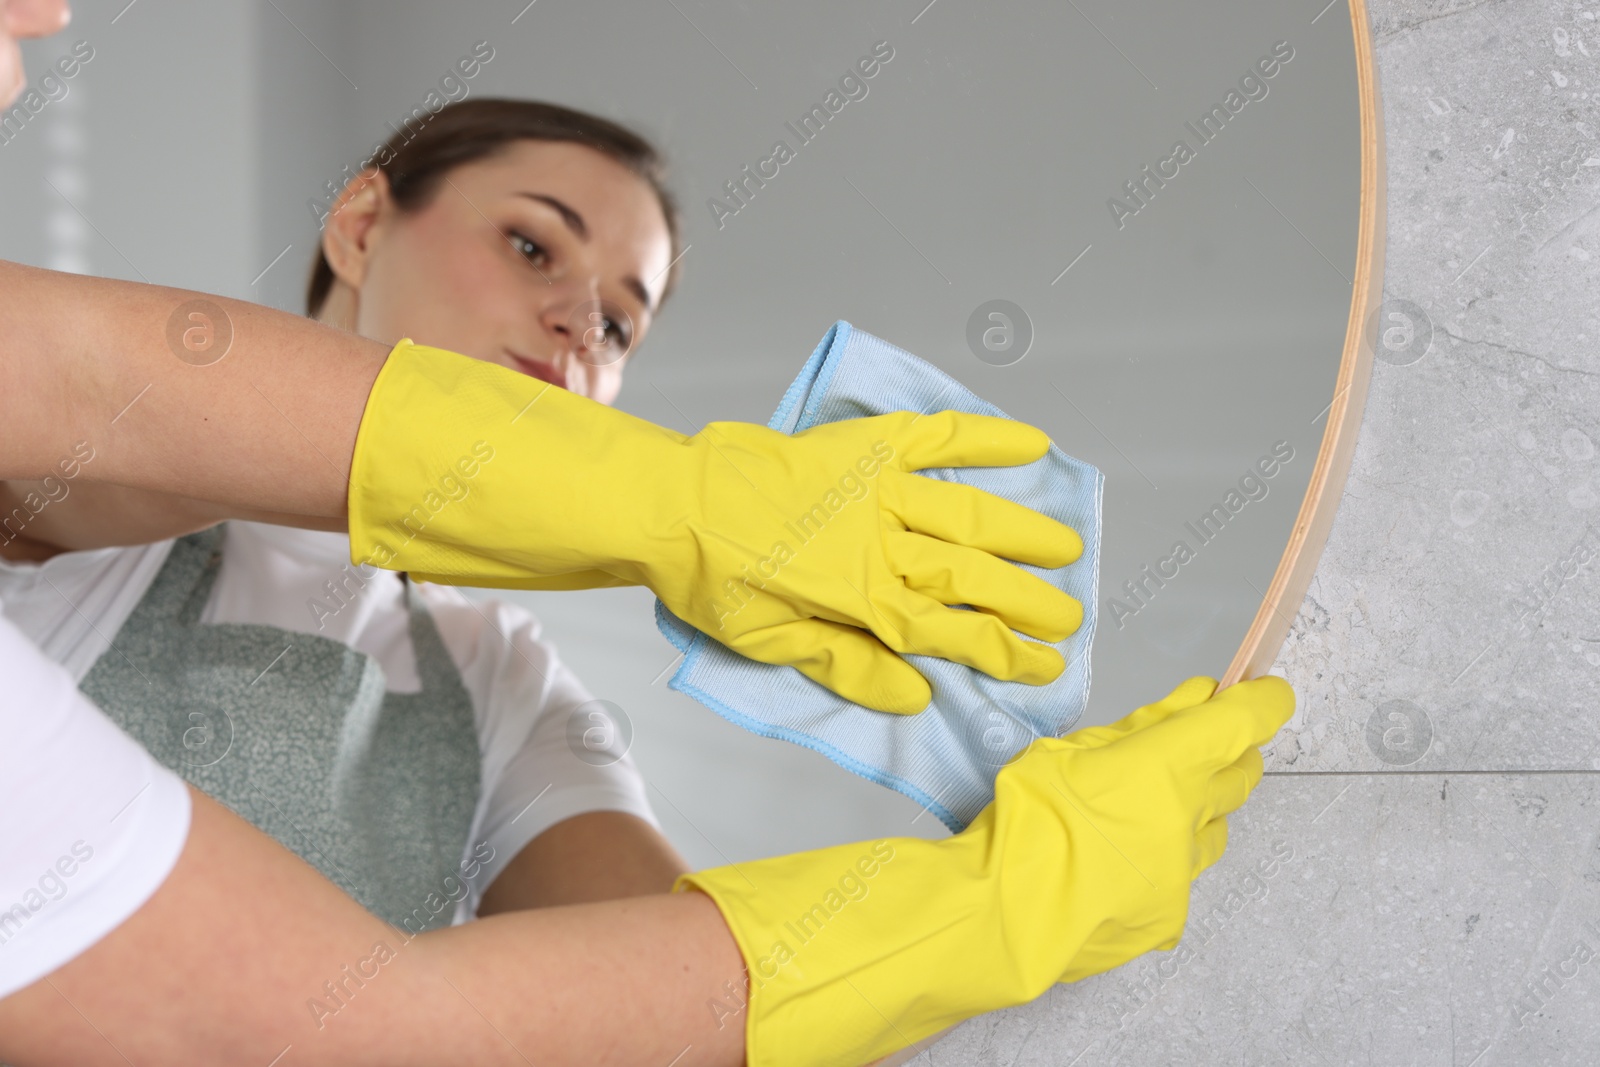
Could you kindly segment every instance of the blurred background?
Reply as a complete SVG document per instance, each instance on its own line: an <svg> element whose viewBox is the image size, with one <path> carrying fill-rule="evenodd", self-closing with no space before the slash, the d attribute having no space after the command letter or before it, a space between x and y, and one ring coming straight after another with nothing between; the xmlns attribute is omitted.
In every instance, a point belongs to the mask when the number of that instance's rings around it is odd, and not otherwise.
<svg viewBox="0 0 1600 1067"><path fill-rule="evenodd" d="M331 192L429 96L525 96L587 109L634 127L666 151L686 220L682 283L632 362L618 407L687 433L716 418L765 422L819 337L841 317L926 359L1106 473L1105 516L1089 722L1110 722L1193 674L1221 675L1250 624L1280 558L1316 458L1346 330L1355 255L1359 165L1354 58L1348 9L1248 0L1186 7L1148 3L829 2L781 7L718 0L381 2L288 0L78 0L68 32L24 47L33 76L75 48L93 55L36 116L7 128L0 152L0 256L50 268L194 288L301 312L305 279ZM642 590L502 595L529 605L593 694L623 708L662 825L695 865L708 865L881 834L943 835L936 818L806 750L748 735L665 684L676 663ZM1181 539L1280 440L1295 458L1135 616L1113 620L1110 600ZM794 159L731 216L708 203L770 149L862 57L885 41L894 56ZM1014 303L1031 338L1025 352L979 353L968 342L969 319L989 300ZM1291 58L1208 144L1189 130L1283 41ZM1124 190L1182 138L1196 154L1142 205ZM485 46L493 56L469 82L453 68ZM1112 197L1137 210L1117 221Z"/></svg>

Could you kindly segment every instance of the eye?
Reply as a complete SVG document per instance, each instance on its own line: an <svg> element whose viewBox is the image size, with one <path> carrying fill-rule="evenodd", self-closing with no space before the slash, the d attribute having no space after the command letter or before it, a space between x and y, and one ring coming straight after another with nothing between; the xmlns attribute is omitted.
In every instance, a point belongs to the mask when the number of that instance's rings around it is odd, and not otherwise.
<svg viewBox="0 0 1600 1067"><path fill-rule="evenodd" d="M540 243L516 231L507 231L506 236L513 249L537 269L543 269L549 266L549 253Z"/></svg>

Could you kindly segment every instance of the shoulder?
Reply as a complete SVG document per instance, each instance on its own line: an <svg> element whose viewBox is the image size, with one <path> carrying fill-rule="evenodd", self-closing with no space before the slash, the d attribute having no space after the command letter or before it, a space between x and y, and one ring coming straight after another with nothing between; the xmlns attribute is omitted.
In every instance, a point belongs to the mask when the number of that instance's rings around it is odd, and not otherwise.
<svg viewBox="0 0 1600 1067"><path fill-rule="evenodd" d="M481 747L485 755L486 792L506 764L533 742L539 722L589 700L585 687L560 658L554 645L543 637L541 622L524 607L498 599L476 599L458 588L418 582L416 586L474 704L477 713Z"/></svg>
<svg viewBox="0 0 1600 1067"><path fill-rule="evenodd" d="M499 599L478 599L459 588L413 580L413 585L458 663L484 655L492 657L505 654L507 645L520 647L537 646L554 656L554 648L544 639L542 623L525 608Z"/></svg>
<svg viewBox="0 0 1600 1067"><path fill-rule="evenodd" d="M548 702L576 686L576 681L562 662L554 644L544 636L542 623L527 609L501 599L479 598L455 587L415 581L415 587L432 616L443 641L462 674L463 680L475 695L491 701L508 700L520 708L538 711Z"/></svg>

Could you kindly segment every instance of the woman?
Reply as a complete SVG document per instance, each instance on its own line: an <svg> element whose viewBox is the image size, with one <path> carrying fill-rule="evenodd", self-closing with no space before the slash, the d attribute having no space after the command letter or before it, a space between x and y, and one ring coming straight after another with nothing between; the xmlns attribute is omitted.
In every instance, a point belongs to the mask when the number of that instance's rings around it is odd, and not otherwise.
<svg viewBox="0 0 1600 1067"><path fill-rule="evenodd" d="M603 745L616 727L539 636L539 623L513 605L470 602L452 587L409 582L394 572L352 567L347 535L238 521L173 543L58 554L34 541L1 547L0 592L8 617L78 676L82 690L169 766L273 835L386 920L413 932L504 910L668 891L687 866L659 831L634 765L625 753L573 751L575 738ZM604 403L615 400L626 363L671 287L678 221L653 147L604 119L545 104L482 98L449 105L415 133L395 134L374 169L351 181L328 218L306 298L311 317L390 345L405 337L502 365ZM196 662L259 661L262 675L242 690ZM667 280L653 306L644 281Z"/></svg>

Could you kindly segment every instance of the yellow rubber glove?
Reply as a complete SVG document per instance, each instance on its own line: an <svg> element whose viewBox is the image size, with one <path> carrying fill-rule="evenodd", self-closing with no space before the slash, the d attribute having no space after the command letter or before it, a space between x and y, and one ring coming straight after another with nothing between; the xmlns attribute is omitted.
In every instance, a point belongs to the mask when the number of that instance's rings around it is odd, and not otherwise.
<svg viewBox="0 0 1600 1067"><path fill-rule="evenodd" d="M683 875L674 889L695 888L713 897L743 953L751 987L745 1023L749 1067L863 1064L979 1013L1029 1002L1058 981L1072 981L1107 970L1150 950L1175 948L1185 924L1191 880L1221 856L1226 843L1226 815L1240 806L1263 774L1260 747L1286 722L1295 707L1293 689L1279 677L1243 682L1214 695L1216 680L1198 676L1116 724L1037 741L997 776L995 799L963 833L941 841L900 838L841 846Z"/></svg>
<svg viewBox="0 0 1600 1067"><path fill-rule="evenodd" d="M649 586L676 615L750 659L791 666L852 701L880 710L911 714L928 706L927 681L897 653L916 652L959 662L999 678L1041 685L1058 677L1065 664L1054 647L1018 637L1012 629L1050 643L1074 633L1083 618L1078 601L1007 560L1054 568L1076 561L1083 548L1076 531L1029 509L973 488L910 473L932 467L1016 465L1040 458L1050 443L1043 431L1008 419L956 413L897 413L819 426L791 436L752 424L717 422L688 437L499 366L403 341L391 353L371 392L354 449L348 497L352 558L441 583L551 589L633 584Z"/></svg>

